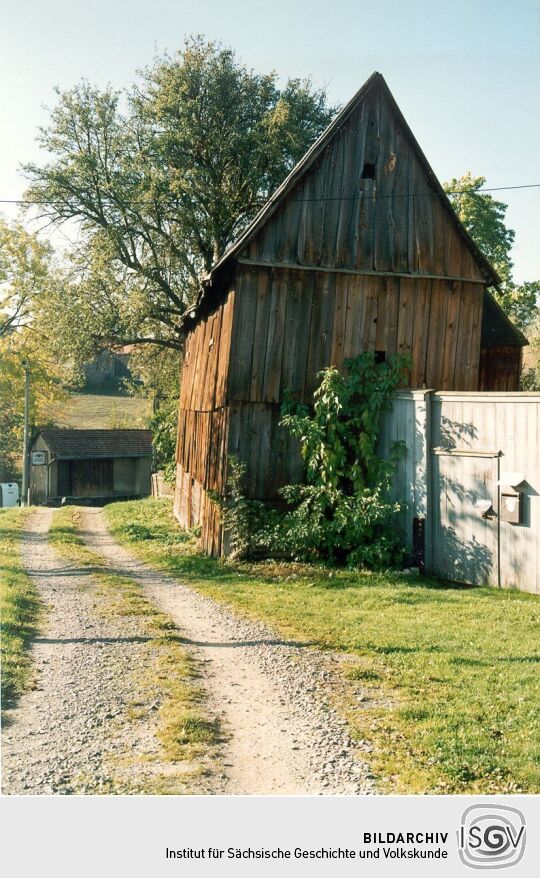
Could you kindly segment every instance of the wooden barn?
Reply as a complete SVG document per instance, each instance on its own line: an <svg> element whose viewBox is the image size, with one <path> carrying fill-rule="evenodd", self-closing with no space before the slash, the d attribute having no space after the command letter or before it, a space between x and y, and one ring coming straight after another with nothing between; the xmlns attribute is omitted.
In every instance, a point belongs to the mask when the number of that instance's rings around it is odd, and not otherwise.
<svg viewBox="0 0 540 878"><path fill-rule="evenodd" d="M246 462L246 495L266 501L277 500L279 487L302 478L302 466L296 446L278 425L284 390L291 389L300 400L311 403L319 370L370 349L382 360L396 352L411 353L413 364L409 387L440 390L517 389L523 337L509 322L486 290L500 280L461 225L381 75L375 72L301 160L235 244L226 252L203 282L197 303L183 319L186 341L179 408L175 513L185 527L201 524L203 549L216 555L228 552L216 507L207 492L224 490L230 455Z"/></svg>

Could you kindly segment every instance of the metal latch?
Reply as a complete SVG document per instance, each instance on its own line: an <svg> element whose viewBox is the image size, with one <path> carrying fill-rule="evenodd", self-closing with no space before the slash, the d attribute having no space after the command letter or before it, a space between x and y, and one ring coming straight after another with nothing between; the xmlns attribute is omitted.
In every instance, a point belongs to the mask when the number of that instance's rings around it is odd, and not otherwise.
<svg viewBox="0 0 540 878"><path fill-rule="evenodd" d="M491 500L477 500L475 504L475 508L480 512L482 518L486 519L497 518L497 513L494 509Z"/></svg>

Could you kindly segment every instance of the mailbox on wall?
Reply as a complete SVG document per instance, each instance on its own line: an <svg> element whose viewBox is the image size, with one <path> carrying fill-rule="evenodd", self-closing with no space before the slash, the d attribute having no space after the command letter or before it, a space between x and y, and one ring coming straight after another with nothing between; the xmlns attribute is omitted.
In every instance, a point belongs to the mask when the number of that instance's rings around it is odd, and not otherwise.
<svg viewBox="0 0 540 878"><path fill-rule="evenodd" d="M519 524L523 523L524 513L524 504L523 493L519 489L525 480L524 474L520 472L502 472L499 481L501 487L500 520L515 524Z"/></svg>
<svg viewBox="0 0 540 878"><path fill-rule="evenodd" d="M501 494L501 520L516 524L521 524L523 521L523 494L519 492L506 492Z"/></svg>

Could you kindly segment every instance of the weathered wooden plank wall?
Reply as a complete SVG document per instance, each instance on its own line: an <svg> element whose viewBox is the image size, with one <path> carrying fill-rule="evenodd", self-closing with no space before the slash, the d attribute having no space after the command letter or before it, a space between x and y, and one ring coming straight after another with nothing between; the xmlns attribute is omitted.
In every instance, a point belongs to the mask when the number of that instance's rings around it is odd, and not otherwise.
<svg viewBox="0 0 540 878"><path fill-rule="evenodd" d="M228 378L228 398L235 407L231 412L229 451L247 462L249 496L274 500L278 488L301 477L302 471L294 443L285 443L278 426L280 405L287 389L301 401L310 405L320 370L330 365L342 368L344 360L366 350L411 354L413 361L410 386L471 390L477 389L483 285L424 279L376 277L318 271L305 272L296 268L253 268L242 265L236 276L237 287Z"/></svg>
<svg viewBox="0 0 540 878"><path fill-rule="evenodd" d="M223 492L226 481L227 451L229 413L227 405L227 382L234 304L233 290L215 311L202 319L188 336L182 373L176 454L177 466L177 479L175 497L175 513L183 526L190 528L202 524L202 542L204 549L212 554L219 554L221 550L221 531L218 508L212 503L208 495L209 491Z"/></svg>
<svg viewBox="0 0 540 878"><path fill-rule="evenodd" d="M180 411L211 411L226 404L227 394L227 380L234 306L235 292L231 291L222 303L217 303L216 310L199 321L186 340L179 404Z"/></svg>
<svg viewBox="0 0 540 878"><path fill-rule="evenodd" d="M396 352L410 354L413 359L410 386L471 390L477 389L483 285L434 280L393 279L286 269L253 269L243 266L237 277L237 304L235 308L228 391L229 399L244 402L279 403L288 388L303 402L311 403L319 371L330 364L341 368L344 360L366 350L381 351L388 356Z"/></svg>
<svg viewBox="0 0 540 878"><path fill-rule="evenodd" d="M329 143L315 165L288 195L284 203L252 240L242 255L252 260L337 268L430 274L483 281L481 273L452 216L431 184L410 141L406 136L383 93L375 91L369 94Z"/></svg>
<svg viewBox="0 0 540 878"><path fill-rule="evenodd" d="M279 488L288 483L296 483L302 480L304 473L297 440L291 439L289 435L279 424L281 418L279 405L266 403L232 401L230 408L228 454L234 456L245 463L247 467L245 485L246 496L265 501L279 500Z"/></svg>
<svg viewBox="0 0 540 878"><path fill-rule="evenodd" d="M519 388L522 366L522 357L523 351L521 347L499 346L498 347L482 348L480 355L479 378L479 387L485 391L512 392Z"/></svg>

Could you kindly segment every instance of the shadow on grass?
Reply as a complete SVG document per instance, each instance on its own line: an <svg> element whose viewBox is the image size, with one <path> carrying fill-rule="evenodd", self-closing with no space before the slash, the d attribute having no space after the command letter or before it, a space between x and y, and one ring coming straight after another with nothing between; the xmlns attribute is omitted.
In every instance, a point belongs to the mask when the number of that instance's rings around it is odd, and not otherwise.
<svg viewBox="0 0 540 878"><path fill-rule="evenodd" d="M414 595L413 589L417 589L423 592L459 592L477 590L478 586L432 579L427 577L409 577L396 571L389 571L385 573L363 573L359 571L355 573L342 573L338 567L339 577L322 579L317 585L322 589L339 590L389 586L407 589L405 593L394 597L395 602L413 604L422 600L422 595Z"/></svg>
<svg viewBox="0 0 540 878"><path fill-rule="evenodd" d="M384 655L404 655L418 653L424 654L443 653L447 650L435 644L422 643L415 647L403 646L388 644L365 643L365 647L374 652Z"/></svg>
<svg viewBox="0 0 540 878"><path fill-rule="evenodd" d="M478 591L480 587L452 582L445 582L423 577L405 577L394 571L386 573L375 573L351 572L338 568L307 565L294 575L291 579L268 569L268 562L253 563L245 565L213 558L194 552L186 555L173 554L164 560L167 572L174 577L188 580L204 580L225 585L256 580L261 585L294 587L295 580L300 584L304 585L309 582L315 590L338 592L389 587L393 588L392 603L409 604L413 605L431 601L446 594L453 594L466 591ZM402 593L396 592L399 588L403 589Z"/></svg>
<svg viewBox="0 0 540 878"><path fill-rule="evenodd" d="M474 667L491 668L495 664L535 664L540 663L540 655L526 655L524 656L517 656L493 657L486 661L478 659L470 658L463 656L453 657L449 659L450 664L461 667Z"/></svg>
<svg viewBox="0 0 540 878"><path fill-rule="evenodd" d="M166 526L148 526L136 523L128 525L123 525L117 528L116 532L118 535L131 540L144 541L160 541L174 544L183 545L192 541L192 537L190 533L186 531L181 531L172 533Z"/></svg>
<svg viewBox="0 0 540 878"><path fill-rule="evenodd" d="M2 520L0 516L0 540L13 541L18 541L21 535L21 531L19 527L6 526L2 524Z"/></svg>
<svg viewBox="0 0 540 878"><path fill-rule="evenodd" d="M202 554L190 554L170 557L163 560L166 571L172 576L187 581L204 580L226 584L230 584L235 582L253 580L253 574L240 569ZM268 577L264 581L271 585L272 579ZM262 576L258 577L263 581Z"/></svg>
<svg viewBox="0 0 540 878"><path fill-rule="evenodd" d="M3 612L1 622L2 660L2 680L1 693L2 715L2 727L8 723L8 718L4 711L13 709L26 688L26 678L30 667L29 650L38 632L38 625L36 621L42 611L42 606L39 600L31 596L18 594L10 609L13 618L6 617L6 611Z"/></svg>

